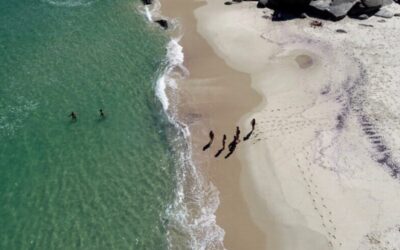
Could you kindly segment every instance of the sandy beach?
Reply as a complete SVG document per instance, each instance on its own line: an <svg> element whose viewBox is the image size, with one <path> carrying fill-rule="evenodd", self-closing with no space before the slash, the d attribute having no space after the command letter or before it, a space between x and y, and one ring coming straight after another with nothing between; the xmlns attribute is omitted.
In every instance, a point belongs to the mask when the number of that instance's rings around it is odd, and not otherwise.
<svg viewBox="0 0 400 250"><path fill-rule="evenodd" d="M177 17L182 24L184 37L181 41L185 55L185 64L191 75L180 83L181 119L190 125L193 137L194 159L219 191L220 205L216 213L217 223L225 231L224 244L225 249L347 249L399 249L399 195L400 128L399 124L400 106L396 101L399 88L396 76L400 66L393 53L399 50L398 39L399 27L397 18L385 19L374 17L363 21L347 18L339 22L323 22L323 27L310 27L311 18L271 22L272 9L257 9L254 2L244 2L227 6L216 0L197 2L173 0L163 4L167 16ZM232 158L226 160L214 158L212 152L202 153L201 148L207 141L208 129L214 129L217 143L225 132L230 139L238 123L243 131L249 131L251 118L257 119L256 130L249 141L241 142ZM392 5L393 11L400 12L399 5ZM346 32L337 32L338 28Z"/></svg>
<svg viewBox="0 0 400 250"><path fill-rule="evenodd" d="M219 204L216 214L216 222L224 231L224 242L216 243L210 243L204 249L262 249L265 244L264 234L252 220L249 211L239 184L240 176L242 169L236 154L225 160L224 158L229 151L224 150L218 158L213 157L222 146L222 135L227 134L227 145L232 139L239 121L242 116L257 106L262 101L261 97L250 85L251 81L249 75L237 71L228 66L224 60L215 54L208 43L197 31L198 24L193 11L206 3L182 0L169 0L161 2L163 15L171 18L179 26L173 32L173 36L178 37L184 34L178 43L183 47L184 59L184 67L190 72L185 78L177 81L177 88L171 91L178 104L177 111L180 120L189 126L193 148L193 158L195 166L201 169L204 176L209 181L209 185L215 186L219 193ZM215 134L215 141L209 151L203 152L202 148L208 141L208 134L211 129Z"/></svg>

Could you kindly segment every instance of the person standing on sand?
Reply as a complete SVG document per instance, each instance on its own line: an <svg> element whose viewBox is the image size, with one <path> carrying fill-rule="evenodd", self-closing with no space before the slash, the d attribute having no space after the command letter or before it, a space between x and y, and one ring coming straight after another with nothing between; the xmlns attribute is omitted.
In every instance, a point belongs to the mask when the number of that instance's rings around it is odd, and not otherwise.
<svg viewBox="0 0 400 250"><path fill-rule="evenodd" d="M232 155L236 148L238 141L238 139L235 134L233 141L228 145L229 151L229 153L225 156L225 160L226 159Z"/></svg>
<svg viewBox="0 0 400 250"><path fill-rule="evenodd" d="M236 136L236 134L233 139L228 146L228 148L231 152L233 147L234 148L235 148L237 143L238 139Z"/></svg>
<svg viewBox="0 0 400 250"><path fill-rule="evenodd" d="M235 137L236 139L236 143L239 143L240 141L240 130L238 126L236 128L236 133Z"/></svg>
<svg viewBox="0 0 400 250"><path fill-rule="evenodd" d="M225 149L226 141L227 137L224 133L222 143L222 149Z"/></svg>
<svg viewBox="0 0 400 250"><path fill-rule="evenodd" d="M225 149L227 136L225 134L223 135L222 144L222 148L219 150L218 151L215 155L216 159Z"/></svg>
<svg viewBox="0 0 400 250"><path fill-rule="evenodd" d="M253 131L254 131L256 123L256 121L254 117L251 122L252 130Z"/></svg>
<svg viewBox="0 0 400 250"><path fill-rule="evenodd" d="M207 144L203 147L203 151L207 150L211 145L213 143L214 137L214 133L212 130L209 132L209 136L210 140L208 144Z"/></svg>
<svg viewBox="0 0 400 250"><path fill-rule="evenodd" d="M75 112L73 111L72 111L69 116L70 118L71 116L72 121L76 121L77 120L77 116Z"/></svg>

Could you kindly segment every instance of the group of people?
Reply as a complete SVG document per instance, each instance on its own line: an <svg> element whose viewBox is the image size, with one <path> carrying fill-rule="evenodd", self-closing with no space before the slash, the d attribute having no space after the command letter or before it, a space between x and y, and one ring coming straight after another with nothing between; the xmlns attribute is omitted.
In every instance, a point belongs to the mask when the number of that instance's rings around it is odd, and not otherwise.
<svg viewBox="0 0 400 250"><path fill-rule="evenodd" d="M70 116L72 121L77 121L77 113L73 111L72 111L69 116L69 118ZM105 118L105 115L103 109L99 109L99 114L101 118Z"/></svg>
<svg viewBox="0 0 400 250"><path fill-rule="evenodd" d="M229 152L225 157L226 160L235 150L240 141L240 135L241 131L237 125L235 134L232 141L229 143L228 148ZM245 141L249 139L255 129L256 121L254 118L251 120L251 130L247 135L243 137L243 141ZM214 140L214 132L211 130L209 133L209 137L210 139L208 143L203 147L203 151L205 151L210 148ZM218 150L216 154L215 155L216 158L225 150L226 146L226 141L227 137L224 133L222 140L222 148Z"/></svg>

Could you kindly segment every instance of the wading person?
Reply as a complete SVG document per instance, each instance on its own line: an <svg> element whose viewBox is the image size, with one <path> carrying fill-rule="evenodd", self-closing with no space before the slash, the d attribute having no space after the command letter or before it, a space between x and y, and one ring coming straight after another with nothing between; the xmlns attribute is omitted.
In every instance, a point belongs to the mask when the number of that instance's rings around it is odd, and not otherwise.
<svg viewBox="0 0 400 250"><path fill-rule="evenodd" d="M70 118L71 116L72 121L76 121L77 120L77 116L75 112L72 111L69 116Z"/></svg>
<svg viewBox="0 0 400 250"><path fill-rule="evenodd" d="M100 109L99 112L101 118L105 118L105 115L102 109Z"/></svg>

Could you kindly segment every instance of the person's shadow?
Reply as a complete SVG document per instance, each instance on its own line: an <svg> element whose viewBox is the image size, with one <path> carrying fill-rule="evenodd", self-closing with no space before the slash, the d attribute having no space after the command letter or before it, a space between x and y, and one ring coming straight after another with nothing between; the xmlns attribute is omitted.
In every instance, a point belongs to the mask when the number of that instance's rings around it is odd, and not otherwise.
<svg viewBox="0 0 400 250"><path fill-rule="evenodd" d="M251 136L254 130L251 130L243 139L243 141L247 141Z"/></svg>
<svg viewBox="0 0 400 250"><path fill-rule="evenodd" d="M229 158L234 152L236 147L231 150L230 151L225 157L225 159Z"/></svg>
<svg viewBox="0 0 400 250"><path fill-rule="evenodd" d="M212 143L212 141L210 142L203 147L203 151L206 151L209 147L210 149L210 147Z"/></svg>
<svg viewBox="0 0 400 250"><path fill-rule="evenodd" d="M236 148L237 144L236 140L235 142L234 140L229 146L229 152L225 157L225 159L229 158L234 152Z"/></svg>
<svg viewBox="0 0 400 250"><path fill-rule="evenodd" d="M215 158L219 157L220 154L224 151L225 147L224 147L219 150L218 151L215 155Z"/></svg>

